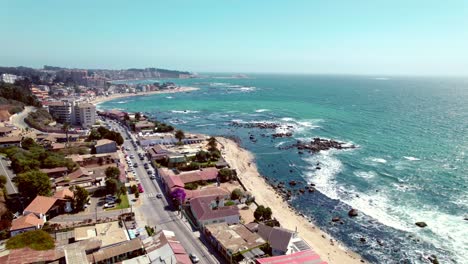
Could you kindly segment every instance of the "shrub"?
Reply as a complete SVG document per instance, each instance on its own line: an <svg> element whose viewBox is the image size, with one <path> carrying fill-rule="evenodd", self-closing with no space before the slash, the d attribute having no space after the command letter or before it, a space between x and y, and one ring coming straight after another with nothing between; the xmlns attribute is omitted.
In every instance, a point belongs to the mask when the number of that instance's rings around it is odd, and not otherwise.
<svg viewBox="0 0 468 264"><path fill-rule="evenodd" d="M235 205L235 202L233 201L227 201L227 203L226 201L224 205L226 206L230 206Z"/></svg>
<svg viewBox="0 0 468 264"><path fill-rule="evenodd" d="M185 184L184 188L190 190L196 190L198 188L198 184L194 182L190 183Z"/></svg>
<svg viewBox="0 0 468 264"><path fill-rule="evenodd" d="M54 243L54 239L46 232L42 230L35 230L33 231L29 231L18 235L8 240L6 244L6 249L16 249L21 248L28 247L35 250L47 250L52 249L55 247Z"/></svg>

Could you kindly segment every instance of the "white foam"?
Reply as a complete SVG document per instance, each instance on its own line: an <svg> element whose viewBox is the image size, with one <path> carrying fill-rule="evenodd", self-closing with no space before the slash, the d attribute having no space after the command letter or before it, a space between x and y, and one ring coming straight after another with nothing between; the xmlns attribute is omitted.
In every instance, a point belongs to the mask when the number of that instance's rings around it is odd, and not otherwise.
<svg viewBox="0 0 468 264"><path fill-rule="evenodd" d="M275 145L276 149L277 148L281 146L287 142L285 141L281 141L283 142L280 142L276 144Z"/></svg>
<svg viewBox="0 0 468 264"><path fill-rule="evenodd" d="M316 188L327 196L333 199L339 199L339 195L338 195L335 176L342 170L343 164L337 158L333 156L333 150L326 151L321 151L315 155L303 159L311 165L308 170L305 174L306 178L310 183L314 183L316 186ZM316 164L319 163L321 169L316 171Z"/></svg>
<svg viewBox="0 0 468 264"><path fill-rule="evenodd" d="M409 156L404 156L404 158L410 161L419 161L420 159L415 157Z"/></svg>
<svg viewBox="0 0 468 264"><path fill-rule="evenodd" d="M269 109L259 109L255 110L255 112L260 113L270 111Z"/></svg>
<svg viewBox="0 0 468 264"><path fill-rule="evenodd" d="M119 101L115 103L122 104L127 103L129 101Z"/></svg>
<svg viewBox="0 0 468 264"><path fill-rule="evenodd" d="M389 80L389 78L387 77L378 77L374 78L374 80Z"/></svg>
<svg viewBox="0 0 468 264"><path fill-rule="evenodd" d="M387 160L386 160L382 158L371 158L371 161L379 163L387 163Z"/></svg>
<svg viewBox="0 0 468 264"><path fill-rule="evenodd" d="M375 177L376 176L377 176L376 172L372 171L355 171L353 174L358 177L366 179L370 179Z"/></svg>
<svg viewBox="0 0 468 264"><path fill-rule="evenodd" d="M165 98L169 99L173 99L173 97L172 96L168 96Z"/></svg>

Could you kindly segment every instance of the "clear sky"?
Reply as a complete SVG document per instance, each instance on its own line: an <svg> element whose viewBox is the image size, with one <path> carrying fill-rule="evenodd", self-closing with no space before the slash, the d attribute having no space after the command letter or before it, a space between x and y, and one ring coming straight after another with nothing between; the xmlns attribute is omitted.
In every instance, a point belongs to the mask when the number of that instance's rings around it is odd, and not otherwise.
<svg viewBox="0 0 468 264"><path fill-rule="evenodd" d="M156 67L203 72L258 72L366 74L468 75L468 0L435 1L431 0L303 0L236 0L137 0L133 1L107 0L0 0L0 65L41 67L45 65L90 68L105 68Z"/></svg>

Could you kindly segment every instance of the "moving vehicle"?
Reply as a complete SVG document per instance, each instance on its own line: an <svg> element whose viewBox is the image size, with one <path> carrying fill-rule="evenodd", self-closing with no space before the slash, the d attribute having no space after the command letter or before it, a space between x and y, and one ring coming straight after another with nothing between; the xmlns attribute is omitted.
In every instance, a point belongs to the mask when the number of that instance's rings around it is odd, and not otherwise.
<svg viewBox="0 0 468 264"><path fill-rule="evenodd" d="M199 259L195 254L191 253L189 255L190 260L191 258L192 263L198 263L200 260Z"/></svg>

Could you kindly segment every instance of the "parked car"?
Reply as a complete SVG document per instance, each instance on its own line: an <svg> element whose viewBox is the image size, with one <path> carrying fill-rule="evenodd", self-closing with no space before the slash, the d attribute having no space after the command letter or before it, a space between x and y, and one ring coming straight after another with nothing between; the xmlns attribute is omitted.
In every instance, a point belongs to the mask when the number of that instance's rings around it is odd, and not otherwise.
<svg viewBox="0 0 468 264"><path fill-rule="evenodd" d="M200 261L199 259L195 254L191 253L190 252L189 256L193 264L194 263L198 263Z"/></svg>
<svg viewBox="0 0 468 264"><path fill-rule="evenodd" d="M104 208L112 208L116 206L113 204L108 204L107 202L104 206Z"/></svg>
<svg viewBox="0 0 468 264"><path fill-rule="evenodd" d="M162 194L160 193L159 193L155 196L158 198L162 198Z"/></svg>
<svg viewBox="0 0 468 264"><path fill-rule="evenodd" d="M132 166L135 168L139 167L138 166L138 164L136 163Z"/></svg>

